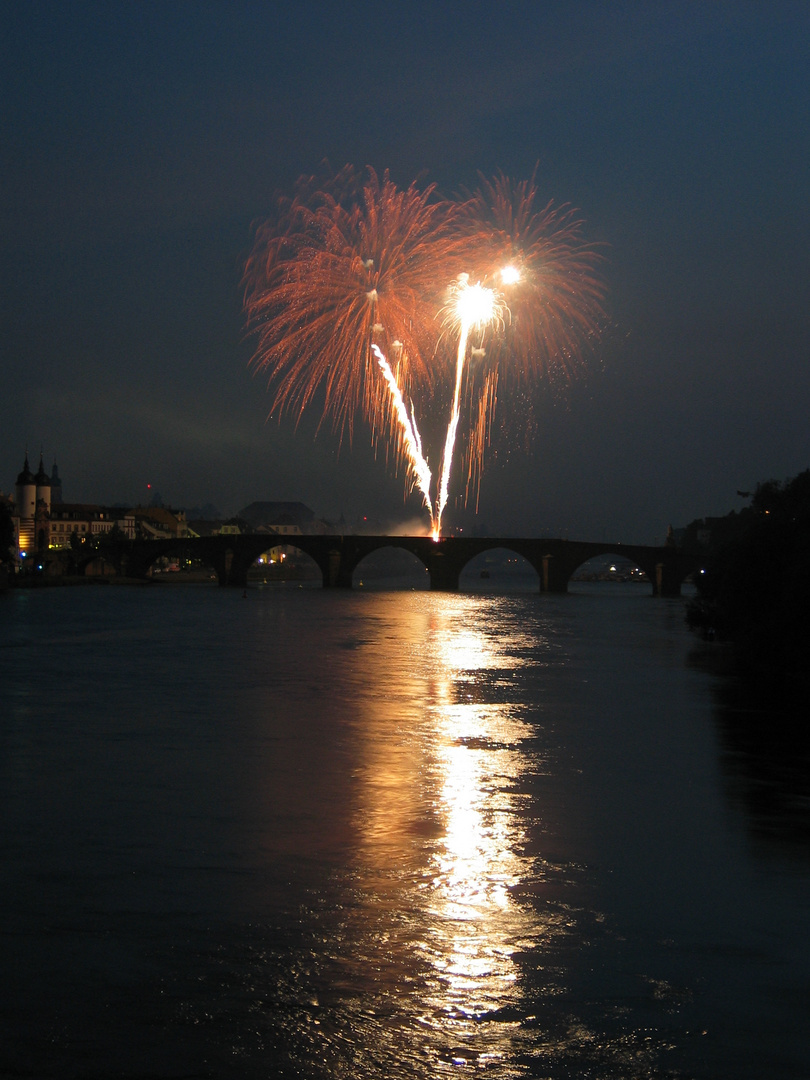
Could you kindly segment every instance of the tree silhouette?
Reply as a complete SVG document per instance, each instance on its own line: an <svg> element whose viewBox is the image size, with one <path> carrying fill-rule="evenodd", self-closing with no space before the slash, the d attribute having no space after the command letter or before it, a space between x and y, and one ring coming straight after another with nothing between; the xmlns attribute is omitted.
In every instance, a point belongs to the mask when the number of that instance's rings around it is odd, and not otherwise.
<svg viewBox="0 0 810 1080"><path fill-rule="evenodd" d="M810 469L783 484L773 480L759 484L753 495L750 510L737 516L736 527L709 547L707 566L697 582L698 596L687 606L688 625L731 642L740 671L756 678L793 681L806 678L810 648Z"/></svg>

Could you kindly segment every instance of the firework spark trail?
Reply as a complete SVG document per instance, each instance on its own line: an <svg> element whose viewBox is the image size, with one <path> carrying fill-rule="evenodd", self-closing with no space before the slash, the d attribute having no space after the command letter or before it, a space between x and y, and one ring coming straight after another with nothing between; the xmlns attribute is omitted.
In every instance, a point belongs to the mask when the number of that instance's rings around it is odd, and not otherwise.
<svg viewBox="0 0 810 1080"><path fill-rule="evenodd" d="M476 408L471 409L471 423L469 435L468 456L470 462L464 496L465 506L469 503L473 492L475 513L479 512L480 478L485 449L489 442L489 432L497 399L498 377L498 369L494 368L485 375Z"/></svg>
<svg viewBox="0 0 810 1080"><path fill-rule="evenodd" d="M435 521L430 490L432 475L421 449L421 440L413 413L409 416L400 390L387 359L376 344L372 344L371 348L376 357L389 391L392 406L399 423L408 465L417 487L421 493L431 519L431 532L436 538L438 525Z"/></svg>
<svg viewBox="0 0 810 1080"><path fill-rule="evenodd" d="M436 539L440 535L442 514L448 498L449 479L459 418L460 395L469 330L469 324L465 321L462 325L458 348L453 406L446 437L442 461L441 477L437 501L436 518L433 532Z"/></svg>
<svg viewBox="0 0 810 1080"><path fill-rule="evenodd" d="M504 306L498 294L480 284L470 285L467 274L462 274L451 287L451 299L445 321L458 321L460 329L457 357L453 405L445 442L433 533L436 540L440 534L442 514L448 499L449 481L459 420L461 393L469 336L472 329L483 329L493 323L503 325Z"/></svg>

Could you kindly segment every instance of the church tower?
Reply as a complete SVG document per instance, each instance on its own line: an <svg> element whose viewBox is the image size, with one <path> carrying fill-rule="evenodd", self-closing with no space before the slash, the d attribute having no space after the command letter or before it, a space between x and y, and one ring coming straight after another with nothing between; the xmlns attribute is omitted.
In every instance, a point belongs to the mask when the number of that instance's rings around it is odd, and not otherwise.
<svg viewBox="0 0 810 1080"><path fill-rule="evenodd" d="M41 454L38 472L34 478L36 486L36 505L38 509L41 503L45 510L49 512L51 505L51 479L45 470L42 456Z"/></svg>
<svg viewBox="0 0 810 1080"><path fill-rule="evenodd" d="M20 554L25 555L33 552L35 543L35 525L37 486L37 482L29 467L28 456L26 452L24 466L16 481L16 515L18 519L19 547Z"/></svg>

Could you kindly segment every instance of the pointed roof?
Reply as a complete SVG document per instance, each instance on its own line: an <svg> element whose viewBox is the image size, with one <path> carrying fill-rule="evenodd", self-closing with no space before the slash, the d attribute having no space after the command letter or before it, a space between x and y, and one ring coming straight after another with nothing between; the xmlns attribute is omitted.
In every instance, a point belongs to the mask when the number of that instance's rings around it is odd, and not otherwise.
<svg viewBox="0 0 810 1080"><path fill-rule="evenodd" d="M35 478L34 477L37 487L51 487L51 479L47 472L45 471L43 459L41 453L40 458L39 468Z"/></svg>
<svg viewBox="0 0 810 1080"><path fill-rule="evenodd" d="M28 456L26 450L25 460L23 469L18 476L16 483L19 486L31 485L36 483L35 477L30 470Z"/></svg>

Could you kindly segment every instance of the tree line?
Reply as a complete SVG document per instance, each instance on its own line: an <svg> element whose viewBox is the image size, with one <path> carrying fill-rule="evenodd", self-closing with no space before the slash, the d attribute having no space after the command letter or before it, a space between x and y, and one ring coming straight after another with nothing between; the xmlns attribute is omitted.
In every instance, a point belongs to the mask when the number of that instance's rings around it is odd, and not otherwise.
<svg viewBox="0 0 810 1080"><path fill-rule="evenodd" d="M737 670L750 678L810 689L810 517L810 469L783 483L771 480L759 484L750 496L750 506L711 522L704 570L696 579L697 595L687 606L687 623L705 636L730 643ZM686 530L684 542L691 547L707 523L693 522Z"/></svg>

